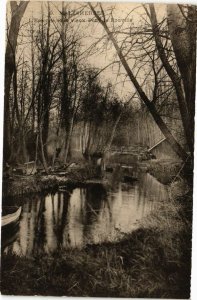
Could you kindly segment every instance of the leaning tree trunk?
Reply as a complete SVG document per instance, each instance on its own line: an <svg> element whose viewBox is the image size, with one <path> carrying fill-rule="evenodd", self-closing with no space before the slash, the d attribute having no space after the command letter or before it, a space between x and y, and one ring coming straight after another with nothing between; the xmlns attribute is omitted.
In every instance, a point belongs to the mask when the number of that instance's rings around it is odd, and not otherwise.
<svg viewBox="0 0 197 300"><path fill-rule="evenodd" d="M17 1L10 1L11 11L11 21L10 25L7 40L8 38L7 43L5 57L5 84L4 107L4 161L8 160L11 153L10 152L11 135L10 132L10 106L9 104L10 90L12 78L14 72L15 64L15 55L17 43L18 34L19 32L21 20L24 14L26 8L28 4L28 1L22 1L18 4L17 5Z"/></svg>
<svg viewBox="0 0 197 300"><path fill-rule="evenodd" d="M191 104L188 105L186 97L183 90L182 85L181 79L177 73L173 69L166 55L160 36L159 28L155 11L154 4L150 4L150 18L151 22L156 45L160 58L163 64L166 71L173 83L176 93L183 125L185 136L191 155L193 155L193 149L194 143L193 134L194 124L194 120L191 121L192 117L189 115L194 113L194 106L191 114ZM180 46L176 46L175 47L175 54L177 59L177 55L180 56L177 62L178 66L181 67L183 74L186 68L182 66L185 65L186 61L189 65L190 70L190 66L188 58L188 54L186 50L189 44L188 37L187 40L185 34L180 34L181 30L183 32L178 23L174 23L174 19L172 18L173 14L169 14L171 19L169 28L172 34L179 36L180 40L179 42L172 39L172 44L178 43L176 44ZM180 63L182 58L185 63ZM185 81L189 80L186 76ZM181 46L182 44L186 46ZM179 49L182 47L182 50Z"/></svg>
<svg viewBox="0 0 197 300"><path fill-rule="evenodd" d="M177 153L180 158L185 161L186 160L188 156L184 149L181 146L175 139L170 131L157 111L155 106L153 102L150 101L142 89L140 85L135 77L124 56L118 44L115 39L113 34L109 29L106 22L102 20L95 10L94 10L93 6L89 3L89 5L94 15L104 28L107 34L109 39L110 39L114 46L121 62L126 71L128 76L136 89L141 99L144 103L151 114L156 123L166 138L167 142L171 145L172 149Z"/></svg>

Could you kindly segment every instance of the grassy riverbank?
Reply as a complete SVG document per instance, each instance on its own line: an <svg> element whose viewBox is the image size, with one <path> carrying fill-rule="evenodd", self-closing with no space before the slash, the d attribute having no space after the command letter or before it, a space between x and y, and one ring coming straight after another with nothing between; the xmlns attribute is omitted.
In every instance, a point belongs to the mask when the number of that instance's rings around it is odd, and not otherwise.
<svg viewBox="0 0 197 300"><path fill-rule="evenodd" d="M172 184L170 188L170 200L160 204L156 211L152 212L150 216L143 221L139 229L128 235L121 242L90 246L82 250L69 250L54 254L49 257L42 256L29 258L20 258L4 254L2 258L2 284L1 286L2 294L27 295L44 295L93 296L130 297L180 298L189 298L190 284L190 278L191 224L192 196L190 191L184 182L180 181Z"/></svg>
<svg viewBox="0 0 197 300"><path fill-rule="evenodd" d="M96 174L96 169L91 166L87 164L83 163L84 164L78 165L76 169L68 170L65 176L57 175L59 174L39 175L28 176L22 175L14 176L10 179L4 180L3 185L3 189L2 191L3 197L10 197L27 194L37 193L49 190L53 190L58 188L58 186L72 186L70 187L78 186L88 180L93 178Z"/></svg>

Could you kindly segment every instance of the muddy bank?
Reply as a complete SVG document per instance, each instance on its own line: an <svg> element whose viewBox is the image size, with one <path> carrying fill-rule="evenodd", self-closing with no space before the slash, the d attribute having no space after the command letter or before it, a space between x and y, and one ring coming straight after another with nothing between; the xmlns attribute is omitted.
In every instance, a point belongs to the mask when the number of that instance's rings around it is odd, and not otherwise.
<svg viewBox="0 0 197 300"><path fill-rule="evenodd" d="M192 196L191 192L184 182L178 182L174 183L170 188L170 201L161 202L157 210L151 213L149 217L142 222L141 228L130 234L125 235L125 239L120 242L89 246L82 250L73 249L53 254L47 257L42 255L37 256L30 259L3 254L2 261L2 293L8 295L12 294L17 295L50 295L59 296L63 295L72 296L107 296L114 297L177 298L181 299L189 298L190 289L191 251L191 226Z"/></svg>

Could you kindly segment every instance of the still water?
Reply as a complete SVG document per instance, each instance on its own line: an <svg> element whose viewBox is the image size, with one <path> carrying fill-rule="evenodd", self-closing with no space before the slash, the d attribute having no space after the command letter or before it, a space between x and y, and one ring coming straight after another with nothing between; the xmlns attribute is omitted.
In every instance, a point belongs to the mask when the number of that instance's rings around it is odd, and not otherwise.
<svg viewBox="0 0 197 300"><path fill-rule="evenodd" d="M100 243L106 241L114 241L121 238L123 233L127 233L139 227L139 221L157 207L159 201L165 201L168 196L166 187L149 174L141 174L138 181L131 184L118 183L116 189L106 188L100 184L90 184L84 188L78 188L68 191L60 191L55 194L49 194L45 196L37 195L27 199L23 199L22 213L17 234L15 241L5 248L4 252L10 252L20 256L30 256L43 253L47 254L58 250L85 246L87 244L91 244Z"/></svg>

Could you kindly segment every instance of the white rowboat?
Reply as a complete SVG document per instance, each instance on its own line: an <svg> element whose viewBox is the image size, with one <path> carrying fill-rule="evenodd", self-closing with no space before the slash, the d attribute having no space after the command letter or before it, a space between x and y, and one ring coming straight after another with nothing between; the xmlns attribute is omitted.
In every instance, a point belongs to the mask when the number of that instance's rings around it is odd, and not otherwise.
<svg viewBox="0 0 197 300"><path fill-rule="evenodd" d="M22 207L21 209L21 205L17 210L13 212L9 212L9 213L3 216L2 215L2 219L1 224L2 228L5 228L5 226L12 224L18 221L21 213Z"/></svg>

